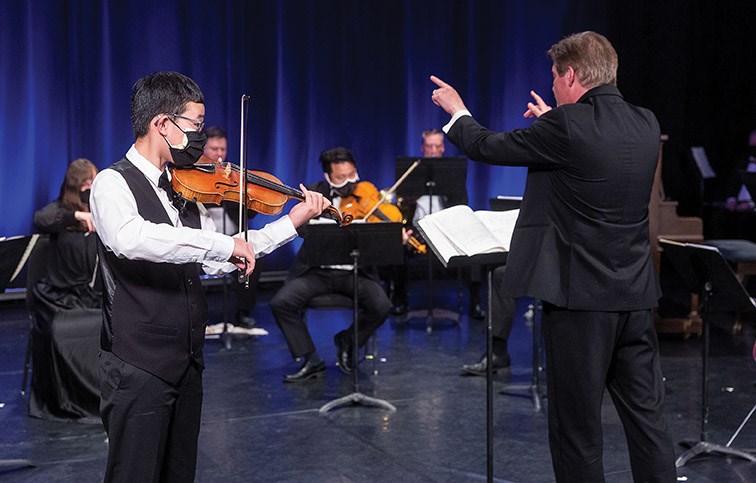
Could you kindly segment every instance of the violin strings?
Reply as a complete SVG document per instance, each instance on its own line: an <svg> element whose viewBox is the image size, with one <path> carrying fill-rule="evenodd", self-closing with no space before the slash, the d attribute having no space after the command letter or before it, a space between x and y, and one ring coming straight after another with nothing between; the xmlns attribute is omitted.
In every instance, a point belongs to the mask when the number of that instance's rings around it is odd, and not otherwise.
<svg viewBox="0 0 756 483"><path fill-rule="evenodd" d="M284 185L280 185L272 181L247 171L247 180L252 182L260 186L265 187L283 194L300 198L300 199L304 197L303 193L299 191ZM239 172L240 168L236 165L231 165L233 171Z"/></svg>

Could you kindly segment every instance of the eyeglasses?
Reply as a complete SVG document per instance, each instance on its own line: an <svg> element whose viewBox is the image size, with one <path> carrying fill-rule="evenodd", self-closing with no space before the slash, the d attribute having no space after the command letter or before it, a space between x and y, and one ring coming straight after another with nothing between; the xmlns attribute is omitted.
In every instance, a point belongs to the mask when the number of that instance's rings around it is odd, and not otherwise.
<svg viewBox="0 0 756 483"><path fill-rule="evenodd" d="M169 115L173 116L174 118L178 118L183 119L193 124L195 127L197 131L202 131L203 128L205 123L194 119L183 116L179 114L174 113Z"/></svg>

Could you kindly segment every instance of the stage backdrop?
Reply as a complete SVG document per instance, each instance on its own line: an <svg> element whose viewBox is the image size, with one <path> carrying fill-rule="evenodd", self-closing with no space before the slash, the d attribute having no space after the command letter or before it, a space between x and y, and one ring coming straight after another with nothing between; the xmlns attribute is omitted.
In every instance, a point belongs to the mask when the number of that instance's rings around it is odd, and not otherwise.
<svg viewBox="0 0 756 483"><path fill-rule="evenodd" d="M394 156L419 154L420 131L445 124L449 117L430 102L432 73L456 86L476 118L497 131L529 126L521 116L533 88L553 105L548 47L568 33L591 28L606 34L619 46L621 81L624 58L644 57L638 63L656 59L651 51L627 53L663 38L670 25L647 6L633 10L633 28L617 28L629 20L623 11L609 10L609 2L496 0L488 1L257 1L52 1L0 2L0 142L5 152L0 158L0 201L3 205L0 236L32 233L32 213L56 197L68 161L86 156L102 169L121 158L133 141L129 111L130 88L139 77L161 70L177 70L197 80L205 95L207 124L224 126L229 133L230 161L238 160L241 94L251 95L248 134L250 167L270 172L292 186L322 179L317 157L322 150L341 145L355 152L361 178L387 188L394 180ZM489 196L522 194L525 170L469 164L468 195L472 208L487 209ZM275 254L265 269L285 269L296 244ZM625 93L634 102L664 111L665 106L652 93L635 98ZM631 83L636 95L654 88ZM257 227L273 218L262 215L253 220ZM672 23L690 29L685 15ZM447 155L459 153L447 142Z"/></svg>

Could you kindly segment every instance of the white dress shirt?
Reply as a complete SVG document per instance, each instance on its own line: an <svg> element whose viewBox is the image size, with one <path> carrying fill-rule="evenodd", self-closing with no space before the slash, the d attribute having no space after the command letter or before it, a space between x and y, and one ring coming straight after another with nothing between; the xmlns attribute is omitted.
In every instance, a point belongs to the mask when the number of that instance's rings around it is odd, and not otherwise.
<svg viewBox="0 0 756 483"><path fill-rule="evenodd" d="M90 207L96 232L107 249L119 257L160 263L164 262L177 264L201 263L206 274L230 273L237 267L228 261L233 252L234 243L231 237L215 231L216 227L206 208L198 202L202 230L181 226L178 211L170 201L168 194L157 185L162 172L139 153L133 144L125 156L148 180L171 219L172 225L154 223L146 220L139 214L136 200L126 181L120 173L112 169L103 170L96 176L91 188ZM252 244L256 259L267 254L297 237L296 231L288 216L284 216L259 230L248 230L248 240Z"/></svg>

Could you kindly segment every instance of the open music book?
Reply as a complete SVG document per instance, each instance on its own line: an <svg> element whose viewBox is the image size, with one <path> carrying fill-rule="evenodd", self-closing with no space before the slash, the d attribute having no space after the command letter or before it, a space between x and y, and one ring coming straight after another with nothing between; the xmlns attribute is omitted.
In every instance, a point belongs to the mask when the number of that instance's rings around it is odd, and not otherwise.
<svg viewBox="0 0 756 483"><path fill-rule="evenodd" d="M457 205L429 215L418 221L418 227L428 243L445 266L455 257L469 257L480 254L508 252L515 224L520 210L498 211L474 211L467 205Z"/></svg>

